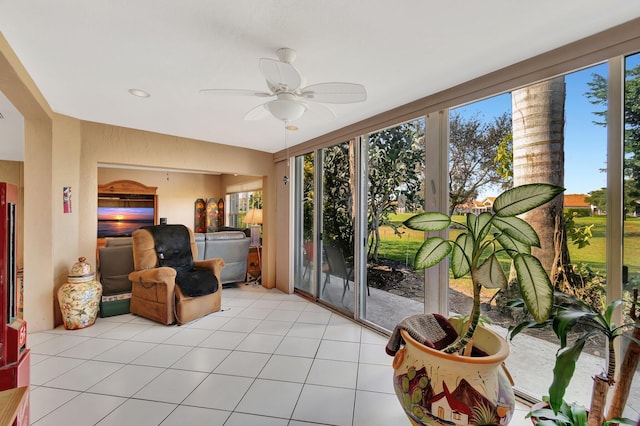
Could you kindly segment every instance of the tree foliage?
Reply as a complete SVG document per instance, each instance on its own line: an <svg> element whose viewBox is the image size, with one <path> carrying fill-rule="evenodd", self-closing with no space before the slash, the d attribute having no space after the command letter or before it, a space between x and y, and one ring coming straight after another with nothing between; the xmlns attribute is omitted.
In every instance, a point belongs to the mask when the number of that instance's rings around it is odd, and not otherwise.
<svg viewBox="0 0 640 426"><path fill-rule="evenodd" d="M495 165L499 154L499 148L504 158L508 157L511 131L511 115L506 112L499 116L494 118L493 122L485 123L477 116L465 118L456 113L452 113L450 117L449 191L450 197L449 213L452 215L456 206L477 198L481 188L488 186L495 186L506 188L508 184L508 175L503 171L509 167L509 163L500 163L500 169Z"/></svg>
<svg viewBox="0 0 640 426"><path fill-rule="evenodd" d="M594 206L596 206L597 210L602 212L606 211L606 188L601 188L601 189L590 191L588 194L589 196L585 198L585 201Z"/></svg>
<svg viewBox="0 0 640 426"><path fill-rule="evenodd" d="M368 255L377 261L380 242L379 228L384 225L393 225L388 219L390 214L397 213L399 208L414 211L423 205L422 187L424 172L424 120L418 120L398 125L369 135L368 154L369 167L368 204L368 225L369 239Z"/></svg>
<svg viewBox="0 0 640 426"><path fill-rule="evenodd" d="M354 201L352 191L352 174L350 164L350 157L353 147L350 145L354 142L345 142L323 149L323 224L323 242L339 248L345 253L353 253L353 245L354 231L353 224L354 220L353 211Z"/></svg>
<svg viewBox="0 0 640 426"><path fill-rule="evenodd" d="M625 198L624 205L626 214L637 213L640 196L640 65L626 71L624 110L624 144L625 148L624 165L624 188ZM585 94L592 104L602 107L602 110L593 113L598 118L592 122L596 124L606 126L607 122L606 115L608 83L606 77L593 73L592 81L588 82L589 89Z"/></svg>
<svg viewBox="0 0 640 426"><path fill-rule="evenodd" d="M422 186L424 171L424 120L417 120L398 125L369 135L368 152L368 192L367 196L368 212L368 256L377 260L380 237L379 228L384 225L395 226L389 220L389 215L398 212L399 207L413 211L423 205ZM324 211L323 238L325 242L339 247L346 253L353 253L353 208L354 202L352 190L354 176L351 165L355 163L351 157L353 150L347 142L324 150Z"/></svg>
<svg viewBox="0 0 640 426"><path fill-rule="evenodd" d="M314 171L315 167L314 164L315 152L304 154L303 169L302 192L303 214L303 236L305 243L313 240L313 211L315 191L314 184Z"/></svg>
<svg viewBox="0 0 640 426"><path fill-rule="evenodd" d="M505 136L500 142L498 146L497 153L494 159L498 174L504 179L503 188L508 189L513 184L513 134L511 133Z"/></svg>

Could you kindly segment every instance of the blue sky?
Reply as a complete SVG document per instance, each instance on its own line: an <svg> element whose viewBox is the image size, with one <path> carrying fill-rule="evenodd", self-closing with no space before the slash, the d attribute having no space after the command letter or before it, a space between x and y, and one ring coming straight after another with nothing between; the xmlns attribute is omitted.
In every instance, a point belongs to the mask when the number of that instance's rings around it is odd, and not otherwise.
<svg viewBox="0 0 640 426"><path fill-rule="evenodd" d="M584 95L588 90L587 82L591 81L593 72L607 77L607 64L600 64L565 76L566 90L565 113L566 122L565 127L565 186L568 194L586 193L606 186L606 173L599 171L606 167L606 128L592 123L597 117L592 113L598 110L598 106L592 105ZM494 117L511 111L511 94L505 94L454 109L464 116L470 116L477 115L481 120L492 121ZM640 54L627 58L627 67L632 68L640 63ZM489 190L483 195L495 195L499 190Z"/></svg>

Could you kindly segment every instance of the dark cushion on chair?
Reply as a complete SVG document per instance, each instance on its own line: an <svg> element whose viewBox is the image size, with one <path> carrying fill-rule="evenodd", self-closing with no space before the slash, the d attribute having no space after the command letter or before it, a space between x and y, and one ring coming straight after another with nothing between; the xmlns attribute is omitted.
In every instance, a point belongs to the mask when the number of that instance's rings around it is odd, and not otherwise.
<svg viewBox="0 0 640 426"><path fill-rule="evenodd" d="M213 293L218 290L218 282L217 278L210 270L198 269L193 267L193 257L191 249L191 241L189 231L184 225L158 225L143 228L150 232L153 237L158 260L158 266L163 267L170 267L176 270L177 274L176 279L176 283L180 288L184 294L190 297L195 297Z"/></svg>

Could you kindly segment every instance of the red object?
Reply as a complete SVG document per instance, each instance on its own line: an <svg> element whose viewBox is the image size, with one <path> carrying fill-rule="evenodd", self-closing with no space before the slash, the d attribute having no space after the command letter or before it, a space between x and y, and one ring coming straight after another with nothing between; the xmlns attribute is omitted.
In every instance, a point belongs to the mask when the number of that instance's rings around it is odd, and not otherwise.
<svg viewBox="0 0 640 426"><path fill-rule="evenodd" d="M7 336L6 351L6 364L14 363L19 361L21 353L26 349L27 330L26 321L19 319L15 319L11 324L7 325L7 331L6 338Z"/></svg>
<svg viewBox="0 0 640 426"><path fill-rule="evenodd" d="M8 183L0 183L0 315L2 315L0 322L0 390L6 390L23 386L30 386L30 351L27 347L27 329L26 322L18 318L19 295L20 291L17 276L17 267L16 263L17 253L17 212L18 190L16 186ZM13 425L29 425L29 393L15 421Z"/></svg>

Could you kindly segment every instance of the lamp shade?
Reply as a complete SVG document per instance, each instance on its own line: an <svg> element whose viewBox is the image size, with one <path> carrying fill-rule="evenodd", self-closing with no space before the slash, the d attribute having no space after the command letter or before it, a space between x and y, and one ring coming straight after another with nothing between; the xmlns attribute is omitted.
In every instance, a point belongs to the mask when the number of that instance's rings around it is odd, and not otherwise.
<svg viewBox="0 0 640 426"><path fill-rule="evenodd" d="M262 224L262 209L249 209L243 220L244 225L245 224Z"/></svg>

